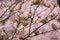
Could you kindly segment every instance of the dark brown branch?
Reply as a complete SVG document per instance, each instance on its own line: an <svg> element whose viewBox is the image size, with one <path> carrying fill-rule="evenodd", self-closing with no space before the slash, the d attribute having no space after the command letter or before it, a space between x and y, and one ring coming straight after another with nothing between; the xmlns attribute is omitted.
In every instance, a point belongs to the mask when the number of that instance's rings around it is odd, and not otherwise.
<svg viewBox="0 0 60 40"><path fill-rule="evenodd" d="M55 8L51 9L52 10L48 13L51 13L54 9ZM49 8L46 9L41 12L40 13L40 14L44 11L48 9ZM49 14L45 17L47 18Z"/></svg>
<svg viewBox="0 0 60 40"><path fill-rule="evenodd" d="M12 40L17 31L17 29L20 25L20 21L19 22L18 21L17 26L13 35L12 34L12 38L9 40ZM25 2L23 1L21 5ZM19 21L20 19L20 17L18 14L19 18Z"/></svg>
<svg viewBox="0 0 60 40"><path fill-rule="evenodd" d="M31 31L30 35L29 34L28 36L23 39L25 39L29 37L30 37L31 34L33 33L41 27L46 24L50 22L50 21L55 19L60 13L59 12L56 16L44 24L41 25L32 32Z"/></svg>
<svg viewBox="0 0 60 40"><path fill-rule="evenodd" d="M29 34L30 36L30 31L31 27L34 17L36 11L39 6L39 4L35 10L34 15L33 13L33 18L31 18L31 22L29 28Z"/></svg>
<svg viewBox="0 0 60 40"><path fill-rule="evenodd" d="M20 21L17 23L17 26L14 32L14 34L12 35L12 38L10 40L12 40L16 32L17 32L17 28L19 27L20 24ZM20 20L20 19L19 19Z"/></svg>
<svg viewBox="0 0 60 40"><path fill-rule="evenodd" d="M52 30L40 33L37 35L30 36L30 37L34 37L42 34L49 33L53 31L55 31L60 30L60 28L55 29L57 30Z"/></svg>
<svg viewBox="0 0 60 40"><path fill-rule="evenodd" d="M20 0L19 1L17 0L10 6L9 7L0 17L1 18L12 6L20 1Z"/></svg>
<svg viewBox="0 0 60 40"><path fill-rule="evenodd" d="M2 22L8 19L13 15L16 13L11 14L13 13L10 13L14 11L13 10L15 7L19 2L17 3L16 4L10 11L9 15L4 19L0 20L0 22ZM4 11L6 12L2 15L0 16L2 16L8 11ZM11 8L10 6L9 10ZM14 2L14 4L15 4L15 3ZM12 6L12 5L11 4L11 6Z"/></svg>
<svg viewBox="0 0 60 40"><path fill-rule="evenodd" d="M4 21L8 19L13 15L16 13L11 14L12 10L10 13L10 15L8 15L4 20L3 18L0 22Z"/></svg>

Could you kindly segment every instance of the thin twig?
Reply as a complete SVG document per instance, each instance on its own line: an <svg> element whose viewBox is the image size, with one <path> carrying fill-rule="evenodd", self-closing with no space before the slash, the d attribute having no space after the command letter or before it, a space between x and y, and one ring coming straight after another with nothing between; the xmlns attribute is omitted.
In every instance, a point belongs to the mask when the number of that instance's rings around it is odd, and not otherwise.
<svg viewBox="0 0 60 40"><path fill-rule="evenodd" d="M39 6L39 4L35 10L34 15L33 13L33 18L31 18L31 22L29 28L29 36L30 34L31 27L34 17L36 11Z"/></svg>
<svg viewBox="0 0 60 40"><path fill-rule="evenodd" d="M59 12L56 16L44 24L41 25L32 32L31 31L30 35L29 34L28 36L23 39L25 39L29 37L30 37L31 34L33 33L41 27L46 24L52 20L53 20L60 14Z"/></svg>
<svg viewBox="0 0 60 40"><path fill-rule="evenodd" d="M12 7L17 1L17 0L10 6L9 7L0 17L0 18Z"/></svg>
<svg viewBox="0 0 60 40"><path fill-rule="evenodd" d="M29 37L33 37L43 34L48 33L54 31L60 30L60 28L55 29L57 30L52 30L43 32L36 35L31 36Z"/></svg>
<svg viewBox="0 0 60 40"><path fill-rule="evenodd" d="M20 26L20 21L19 22L19 23L18 23L14 33L12 36L13 37L9 40L12 40L17 31L17 28ZM25 2L23 1L21 5ZM20 17L18 14L19 18L19 21L20 19Z"/></svg>
<svg viewBox="0 0 60 40"><path fill-rule="evenodd" d="M9 15L4 19L0 20L0 22L4 21L10 18L11 17L11 13L18 3L16 3L16 4L10 11ZM9 10L11 8L10 6ZM14 14L13 12L12 16ZM3 13L3 15L4 15L4 14Z"/></svg>
<svg viewBox="0 0 60 40"><path fill-rule="evenodd" d="M40 14L44 11L48 9L48 8L40 12ZM49 13L51 13L54 9L55 8L51 9L51 11ZM46 16L47 18L49 14Z"/></svg>

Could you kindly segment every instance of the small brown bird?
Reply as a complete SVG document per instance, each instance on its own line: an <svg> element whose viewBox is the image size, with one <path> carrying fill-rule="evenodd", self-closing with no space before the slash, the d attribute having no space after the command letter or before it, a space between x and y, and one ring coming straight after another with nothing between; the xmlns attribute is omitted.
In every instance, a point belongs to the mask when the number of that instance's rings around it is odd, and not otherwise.
<svg viewBox="0 0 60 40"><path fill-rule="evenodd" d="M50 15L49 13L49 18L53 18L55 15L55 13L51 13Z"/></svg>
<svg viewBox="0 0 60 40"><path fill-rule="evenodd" d="M38 4L39 5L41 0L34 0L33 4L36 5Z"/></svg>
<svg viewBox="0 0 60 40"><path fill-rule="evenodd" d="M30 19L33 15L34 14L30 11L28 14L28 16Z"/></svg>
<svg viewBox="0 0 60 40"><path fill-rule="evenodd" d="M26 26L30 23L27 21L22 21L22 25L25 26Z"/></svg>
<svg viewBox="0 0 60 40"><path fill-rule="evenodd" d="M23 40L23 36L21 35L19 35L19 39L22 40Z"/></svg>
<svg viewBox="0 0 60 40"><path fill-rule="evenodd" d="M41 19L43 20L39 21L45 24L47 21L46 19Z"/></svg>
<svg viewBox="0 0 60 40"><path fill-rule="evenodd" d="M39 33L39 31L37 30L33 33L36 35L40 34Z"/></svg>
<svg viewBox="0 0 60 40"><path fill-rule="evenodd" d="M53 22L52 24L52 29L55 30L57 29L57 27Z"/></svg>

